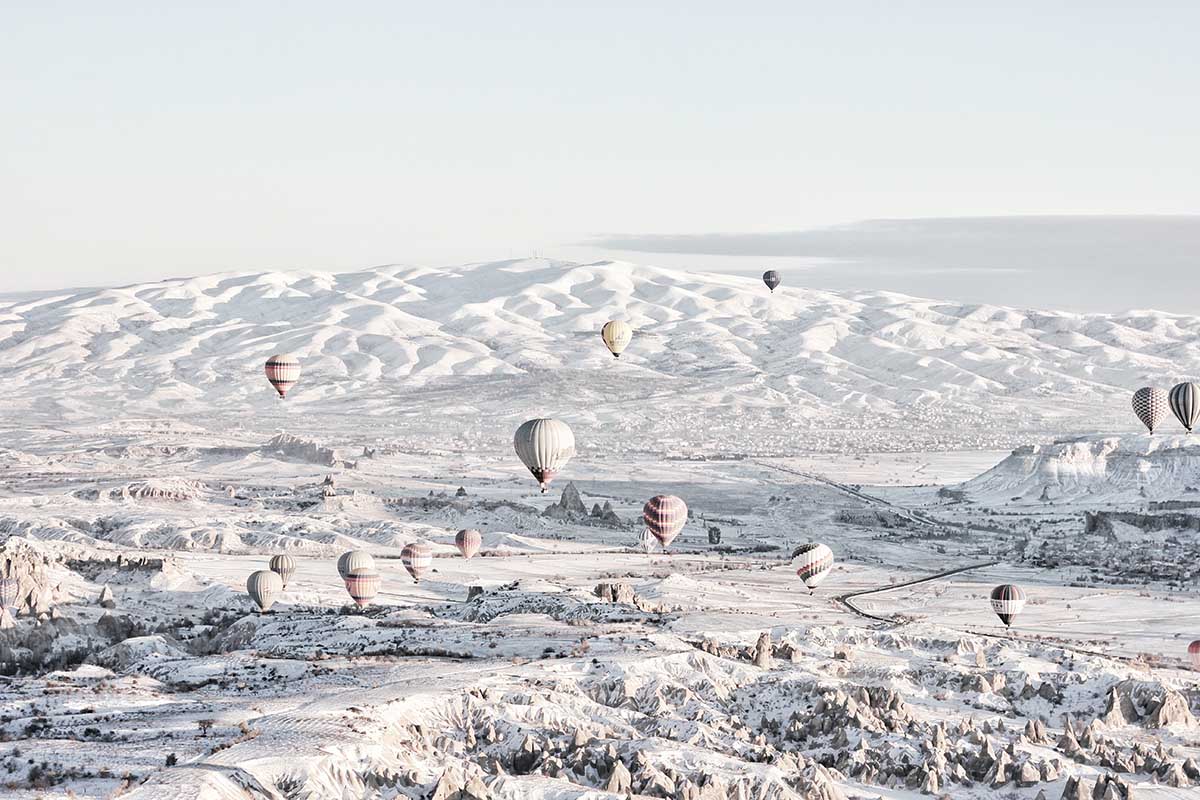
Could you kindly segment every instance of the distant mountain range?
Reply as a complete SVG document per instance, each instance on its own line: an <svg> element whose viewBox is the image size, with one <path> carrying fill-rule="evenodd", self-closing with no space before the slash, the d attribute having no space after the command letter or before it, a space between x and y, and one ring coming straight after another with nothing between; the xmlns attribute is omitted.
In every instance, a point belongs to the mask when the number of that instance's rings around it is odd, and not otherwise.
<svg viewBox="0 0 1200 800"><path fill-rule="evenodd" d="M757 279L643 267L621 262L579 264L533 259L444 268L386 267L347 273L243 273L0 299L0 420L7 424L101 421L131 416L186 416L190 421L247 424L258 414L295 426L346 432L370 428L381 436L450 448L499 447L524 418L557 415L575 427L581 448L706 453L784 453L807 449L936 449L1003 446L1066 433L1136 431L1128 395L1147 382L1164 386L1200 375L1200 318L1152 312L1113 315L1049 312L921 299L891 293L815 291L786 282L772 295ZM289 350L301 358L304 374L284 405L276 399L261 370L268 355ZM615 361L603 346L598 331L609 318L625 318L637 331L624 357Z"/></svg>

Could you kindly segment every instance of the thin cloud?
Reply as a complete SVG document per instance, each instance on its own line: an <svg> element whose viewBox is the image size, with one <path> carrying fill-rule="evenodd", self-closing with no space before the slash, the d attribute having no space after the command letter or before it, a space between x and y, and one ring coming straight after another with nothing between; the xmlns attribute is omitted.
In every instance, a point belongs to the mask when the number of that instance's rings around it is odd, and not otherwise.
<svg viewBox="0 0 1200 800"><path fill-rule="evenodd" d="M1138 306L1200 314L1200 216L1031 216L871 220L827 228L766 233L718 233L687 235L607 235L592 240L591 247L632 252L744 258L796 259L806 285L834 288L885 289L952 299L1086 310L1119 310Z"/></svg>

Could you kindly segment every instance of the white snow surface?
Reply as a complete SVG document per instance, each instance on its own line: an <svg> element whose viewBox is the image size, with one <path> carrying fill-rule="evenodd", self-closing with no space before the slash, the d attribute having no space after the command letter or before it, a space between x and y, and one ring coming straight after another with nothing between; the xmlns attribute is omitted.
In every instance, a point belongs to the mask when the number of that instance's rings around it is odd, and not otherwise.
<svg viewBox="0 0 1200 800"><path fill-rule="evenodd" d="M1062 797L1069 777L1091 789L1109 778L1151 800L1200 796L1200 686L1187 661L1187 643L1200 635L1200 599L1191 565L1200 557L1200 445L1169 430L1146 436L1128 407L1131 390L1200 373L1200 319L1152 312L1089 316L923 300L885 292L811 292L795 274L772 296L758 280L636 266L523 260L440 269L390 267L349 273L247 273L0 300L0 566L23 576L15 629L0 631L0 790L3 798L339 800L615 800L1015 798ZM526 418L548 415L570 423L580 451L544 495L513 453L511 434ZM684 497L692 516L668 553L640 548L642 504L656 493ZM365 611L352 606L334 562L347 549L368 549L381 576L380 593ZM279 552L293 556L296 570L269 613L259 615L245 593L245 578ZM790 564L792 549L811 540L830 545L836 563L815 594L804 589ZM274 352L296 352L305 369L282 403L264 378L261 363ZM1030 600L1010 631L996 621L987 596L998 583L1020 583ZM597 332L608 318L626 318L637 331L620 361L610 357ZM399 555L414 540L432 546L433 570L416 584ZM572 481L585 507L617 516L543 514ZM482 552L468 562L452 545L459 528L482 530ZM753 661L762 634L771 636L770 661Z"/></svg>
<svg viewBox="0 0 1200 800"><path fill-rule="evenodd" d="M611 262L581 264L532 259L444 268L390 267L343 273L299 272L237 273L0 300L0 373L9 413L45 422L105 419L117 404L128 415L217 413L237 420L281 411L261 371L270 354L289 350L301 359L304 372L285 405L291 417L335 411L438 422L421 428L424 446L460 446L474 437L510 436L513 421L540 414L560 417L572 424L582 443L614 449L666 448L703 429L705 452L788 450L851 437L874 450L903 448L919 437L922 450L1012 445L1011 431L1135 430L1127 396L1144 383L1163 385L1200 372L1200 318L1147 311L1110 315L1031 310L915 298L888 292L832 292L804 289L798 273L772 295L756 280ZM617 363L601 344L598 331L609 318L625 319L636 329L633 344Z"/></svg>

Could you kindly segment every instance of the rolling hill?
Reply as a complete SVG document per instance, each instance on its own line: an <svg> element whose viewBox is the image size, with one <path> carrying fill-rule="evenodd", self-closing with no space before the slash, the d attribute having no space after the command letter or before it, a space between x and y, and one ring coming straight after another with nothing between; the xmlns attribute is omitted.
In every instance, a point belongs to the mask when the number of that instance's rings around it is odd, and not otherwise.
<svg viewBox="0 0 1200 800"><path fill-rule="evenodd" d="M246 424L255 419L286 427L354 425L368 419L388 436L449 448L499 444L524 417L553 414L569 421L591 443L624 450L778 454L799 449L942 449L1012 445L1066 433L1135 431L1128 392L1151 381L1164 385L1200 373L1200 318L1148 311L1109 315L1040 311L922 299L884 292L834 292L803 289L793 274L773 296L754 278L661 269L618 262L579 264L533 259L442 268L386 267L346 273L280 272L225 274L128 286L0 297L0 376L6 393L0 417L12 425L182 415L200 423ZM285 405L278 403L261 373L266 357L289 350L302 359L305 374ZM598 328L610 317L624 318L638 330L626 356L615 362L600 343Z"/></svg>

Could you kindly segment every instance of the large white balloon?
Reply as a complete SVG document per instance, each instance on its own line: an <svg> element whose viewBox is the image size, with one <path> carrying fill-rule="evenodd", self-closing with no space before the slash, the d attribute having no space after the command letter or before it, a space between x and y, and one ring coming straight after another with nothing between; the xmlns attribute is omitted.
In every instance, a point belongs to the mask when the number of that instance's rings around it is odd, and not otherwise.
<svg viewBox="0 0 1200 800"><path fill-rule="evenodd" d="M514 447L520 459L539 482L542 492L546 491L548 484L575 454L575 440L571 429L564 423L556 419L540 418L527 421L519 427L514 437Z"/></svg>
<svg viewBox="0 0 1200 800"><path fill-rule="evenodd" d="M354 569L364 569L368 571L375 571L375 563L373 558L367 551L361 550L354 550L345 552L340 558L337 563L337 568L342 579L345 580Z"/></svg>

